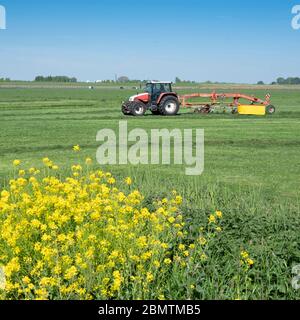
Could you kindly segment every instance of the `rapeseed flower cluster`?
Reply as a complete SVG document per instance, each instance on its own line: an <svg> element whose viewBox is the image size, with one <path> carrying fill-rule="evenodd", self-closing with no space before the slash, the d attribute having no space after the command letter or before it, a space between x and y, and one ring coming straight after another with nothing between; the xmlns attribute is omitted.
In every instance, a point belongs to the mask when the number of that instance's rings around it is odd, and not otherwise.
<svg viewBox="0 0 300 320"><path fill-rule="evenodd" d="M246 271L254 265L254 260L251 258L250 257L248 252L244 250L240 253L241 258L240 260L240 264L243 268Z"/></svg>
<svg viewBox="0 0 300 320"><path fill-rule="evenodd" d="M79 164L71 165L71 176L64 178L57 172L58 168L49 158L44 158L42 161L47 170L28 169L20 169L18 176L11 180L6 188L0 192L0 298L5 299L163 299L168 296L168 279L173 275L183 278L191 270L204 264L208 258L207 250L209 238L202 228L196 241L192 242L185 228L185 222L180 208L183 198L174 190L170 199L164 198L154 203L154 209L150 210L143 205L143 196L138 190L134 190L132 178L128 177L122 182L118 183L111 173L99 170L91 171L88 166L93 162L90 158L85 159L86 171ZM209 217L208 223L213 227L216 233L221 231L221 227L215 223L223 216L219 211ZM16 168L21 166L21 160L15 160L13 164ZM195 284L190 284L187 290L194 290ZM81 147L75 146L74 151L79 152Z"/></svg>

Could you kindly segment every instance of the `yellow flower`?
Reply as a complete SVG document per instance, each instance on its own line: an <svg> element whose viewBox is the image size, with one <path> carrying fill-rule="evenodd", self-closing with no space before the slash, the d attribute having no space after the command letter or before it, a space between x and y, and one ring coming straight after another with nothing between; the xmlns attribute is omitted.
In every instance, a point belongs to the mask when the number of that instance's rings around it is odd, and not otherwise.
<svg viewBox="0 0 300 320"><path fill-rule="evenodd" d="M216 219L214 215L210 215L209 218L209 223L215 223L216 221Z"/></svg>
<svg viewBox="0 0 300 320"><path fill-rule="evenodd" d="M147 272L147 274L146 278L147 282L150 282L148 283L153 282L154 278L153 274L151 272Z"/></svg>
<svg viewBox="0 0 300 320"><path fill-rule="evenodd" d="M74 147L73 145L73 151L78 152L80 151L80 146L79 145L75 145Z"/></svg>
<svg viewBox="0 0 300 320"><path fill-rule="evenodd" d="M128 178L124 178L126 179L124 180L127 185L131 185L132 183L132 179L130 177L126 177Z"/></svg>
<svg viewBox="0 0 300 320"><path fill-rule="evenodd" d="M199 239L199 243L202 245L204 245L208 242L207 241L204 237L200 237Z"/></svg>
<svg viewBox="0 0 300 320"><path fill-rule="evenodd" d="M168 218L169 223L173 224L175 222L175 218L173 217L169 217L171 218Z"/></svg>
<svg viewBox="0 0 300 320"><path fill-rule="evenodd" d="M249 257L246 261L250 267L251 266L254 264L254 261L251 259Z"/></svg>
<svg viewBox="0 0 300 320"><path fill-rule="evenodd" d="M24 176L26 172L24 171L26 170L19 170L19 176Z"/></svg>
<svg viewBox="0 0 300 320"><path fill-rule="evenodd" d="M218 232L221 232L222 230L222 229L219 225L218 228L217 226L215 230Z"/></svg>
<svg viewBox="0 0 300 320"><path fill-rule="evenodd" d="M8 201L8 199L10 195L10 194L7 190L3 190L1 193L1 197L4 198L6 198Z"/></svg>
<svg viewBox="0 0 300 320"><path fill-rule="evenodd" d="M71 167L72 171L82 171L82 166L80 165L74 165Z"/></svg>
<svg viewBox="0 0 300 320"><path fill-rule="evenodd" d="M160 262L157 260L156 259L153 263L156 268L159 268L160 266Z"/></svg>
<svg viewBox="0 0 300 320"><path fill-rule="evenodd" d="M91 165L92 163L92 159L90 158L86 158L85 162L87 166L88 165Z"/></svg>
<svg viewBox="0 0 300 320"><path fill-rule="evenodd" d="M44 157L46 158L42 158L44 159L42 160L45 166L49 167L49 168L53 166L53 164L51 160L47 157Z"/></svg>
<svg viewBox="0 0 300 320"><path fill-rule="evenodd" d="M13 165L15 166L19 166L21 163L21 161L17 159L13 161Z"/></svg>
<svg viewBox="0 0 300 320"><path fill-rule="evenodd" d="M180 251L184 251L185 249L185 245L183 244L179 244L178 248L179 248Z"/></svg>
<svg viewBox="0 0 300 320"><path fill-rule="evenodd" d="M167 265L170 265L172 262L172 260L168 258L164 259L164 263Z"/></svg>
<svg viewBox="0 0 300 320"><path fill-rule="evenodd" d="M241 256L243 259L247 259L249 257L249 253L247 251L243 251L241 252Z"/></svg>
<svg viewBox="0 0 300 320"><path fill-rule="evenodd" d="M114 271L113 273L113 277L114 279L112 287L112 291L119 291L123 280L123 278L120 273L120 271Z"/></svg>
<svg viewBox="0 0 300 320"><path fill-rule="evenodd" d="M116 180L112 177L107 180L108 184L112 185L115 184Z"/></svg>
<svg viewBox="0 0 300 320"><path fill-rule="evenodd" d="M202 261L206 261L207 259L207 255L203 253L202 255L201 253L200 260Z"/></svg>
<svg viewBox="0 0 300 320"><path fill-rule="evenodd" d="M137 241L137 246L141 248L146 247L147 245L147 240L146 236L142 236L138 238Z"/></svg>
<svg viewBox="0 0 300 320"><path fill-rule="evenodd" d="M187 250L183 252L184 256L188 257L189 255L189 250L188 252Z"/></svg>
<svg viewBox="0 0 300 320"><path fill-rule="evenodd" d="M46 242L51 240L51 236L46 234L44 234L41 239L43 239L41 240Z"/></svg>
<svg viewBox="0 0 300 320"><path fill-rule="evenodd" d="M36 170L36 169L32 167L32 168L29 169L29 173L32 174L34 174Z"/></svg>
<svg viewBox="0 0 300 320"><path fill-rule="evenodd" d="M145 261L149 260L152 256L152 252L151 251L147 251L149 252L146 252L141 255L141 259Z"/></svg>
<svg viewBox="0 0 300 320"><path fill-rule="evenodd" d="M177 205L183 204L182 203L183 200L181 196L176 196L175 201Z"/></svg>
<svg viewBox="0 0 300 320"><path fill-rule="evenodd" d="M5 266L5 274L9 279L13 273L19 272L19 271L21 267L19 262L19 258L15 257Z"/></svg>
<svg viewBox="0 0 300 320"><path fill-rule="evenodd" d="M218 218L222 218L223 215L221 211L216 211L216 213L215 213Z"/></svg>
<svg viewBox="0 0 300 320"><path fill-rule="evenodd" d="M78 272L76 267L74 266L70 267L65 273L64 277L66 280L70 280L77 275L77 271Z"/></svg>

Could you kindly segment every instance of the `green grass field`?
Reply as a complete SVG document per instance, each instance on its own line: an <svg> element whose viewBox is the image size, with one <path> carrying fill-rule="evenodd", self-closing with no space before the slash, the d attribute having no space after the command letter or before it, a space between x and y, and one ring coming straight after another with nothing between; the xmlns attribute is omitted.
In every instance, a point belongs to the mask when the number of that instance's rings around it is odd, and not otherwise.
<svg viewBox="0 0 300 320"><path fill-rule="evenodd" d="M72 146L79 143L83 155L95 158L97 148L96 135L99 130L105 128L117 128L119 120L128 120L129 129L139 127L149 130L153 128L181 129L200 128L205 130L205 170L201 176L190 177L184 175L184 166L118 166L104 167L118 177L132 176L134 182L134 186L144 194L146 203L150 203L153 198L168 196L174 188L184 197L183 214L189 221L188 231L193 235L194 230L206 221L208 214L220 209L224 215L224 228L220 242L215 246L214 256L209 262L205 277L199 275L198 297L205 299L230 299L234 298L267 299L300 299L300 291L292 288L292 267L300 263L300 205L299 201L300 179L300 88L268 90L246 88L241 91L263 98L269 90L272 95L272 103L278 108L275 115L262 117L231 115L206 115L192 114L186 111L175 117L164 117L148 115L142 118L124 117L120 111L120 102L137 91L132 90L106 89L88 90L84 88L76 89L0 88L0 126L1 130L0 143L0 186L5 187L12 172L11 161L20 158L26 167L42 167L41 159L46 156L54 160L59 166L68 171L71 164L77 161L77 157L72 150ZM250 282L238 284L237 271L239 267L238 253L245 248L256 262L250 272ZM195 91L190 88L179 92Z"/></svg>

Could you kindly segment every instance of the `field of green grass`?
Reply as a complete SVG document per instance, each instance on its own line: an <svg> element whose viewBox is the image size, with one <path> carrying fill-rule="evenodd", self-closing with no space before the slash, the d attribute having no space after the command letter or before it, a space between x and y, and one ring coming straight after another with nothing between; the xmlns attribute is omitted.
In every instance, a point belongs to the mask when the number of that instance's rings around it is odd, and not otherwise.
<svg viewBox="0 0 300 320"><path fill-rule="evenodd" d="M108 166L104 168L118 177L132 176L135 187L145 195L145 203L150 203L153 199L170 195L171 190L176 189L184 198L182 209L183 215L189 222L187 228L192 237L196 229L206 221L208 214L220 209L224 216L223 230L220 242L215 245L212 259L209 260L205 273L197 275L199 283L197 283L198 297L205 299L300 299L300 291L292 288L292 267L300 262L300 88L270 90L245 88L241 91L263 98L269 91L272 95L272 102L277 108L276 115L259 117L222 114L207 115L193 114L185 110L175 117L166 117L147 115L141 118L125 117L120 112L121 101L137 92L133 90L105 89L88 90L84 88L74 89L0 88L0 186L5 187L12 172L11 162L15 159L20 159L25 167L42 167L41 158L48 157L68 172L72 163L76 163L77 157L72 150L72 145L80 144L83 155L95 159L97 147L96 136L98 130L105 128L117 129L119 120L128 120L129 129L139 127L149 130L153 128L181 129L200 128L205 130L205 170L201 176L188 177L184 173L184 166L131 166ZM249 281L240 283L237 275L239 271L239 254L242 249L247 250L255 262L249 273ZM181 89L179 93L196 91L191 89Z"/></svg>

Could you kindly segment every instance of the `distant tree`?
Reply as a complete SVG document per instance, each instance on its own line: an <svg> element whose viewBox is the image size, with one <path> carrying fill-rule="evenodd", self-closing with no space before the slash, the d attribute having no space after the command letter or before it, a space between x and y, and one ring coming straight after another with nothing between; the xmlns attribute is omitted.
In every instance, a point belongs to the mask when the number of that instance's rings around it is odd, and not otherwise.
<svg viewBox="0 0 300 320"><path fill-rule="evenodd" d="M286 84L286 80L282 77L278 77L280 78L277 78L277 82L279 85Z"/></svg>
<svg viewBox="0 0 300 320"><path fill-rule="evenodd" d="M182 82L180 78L178 77L175 78L175 83L181 83Z"/></svg>
<svg viewBox="0 0 300 320"><path fill-rule="evenodd" d="M118 78L117 81L122 83L129 82L130 81L128 77L126 76L122 76Z"/></svg>
<svg viewBox="0 0 300 320"><path fill-rule="evenodd" d="M295 84L293 85L297 84L300 84L300 78L296 77L292 77L294 78L288 78L288 80L287 78L288 84Z"/></svg>
<svg viewBox="0 0 300 320"><path fill-rule="evenodd" d="M278 83L274 81L270 83L272 84L270 85L276 85Z"/></svg>
<svg viewBox="0 0 300 320"><path fill-rule="evenodd" d="M264 82L262 81L258 81L257 84L260 85L264 85Z"/></svg>
<svg viewBox="0 0 300 320"><path fill-rule="evenodd" d="M296 79L295 77L295 81L296 83L294 84L300 84L300 78L298 76Z"/></svg>
<svg viewBox="0 0 300 320"><path fill-rule="evenodd" d="M39 82L44 81L44 77L42 76L36 76L34 81Z"/></svg>

